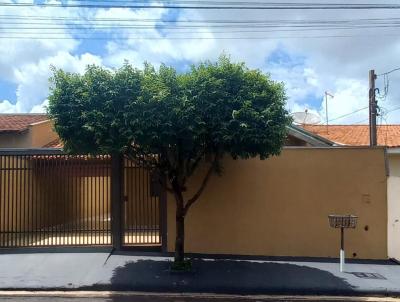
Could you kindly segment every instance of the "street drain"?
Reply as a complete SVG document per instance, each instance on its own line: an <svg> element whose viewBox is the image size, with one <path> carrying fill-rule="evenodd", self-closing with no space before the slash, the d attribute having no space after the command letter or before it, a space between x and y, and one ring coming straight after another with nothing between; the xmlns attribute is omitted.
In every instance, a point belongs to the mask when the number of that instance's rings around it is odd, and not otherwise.
<svg viewBox="0 0 400 302"><path fill-rule="evenodd" d="M352 274L359 278L368 279L373 279L384 280L388 280L385 277L380 274L376 273L360 272L352 272Z"/></svg>

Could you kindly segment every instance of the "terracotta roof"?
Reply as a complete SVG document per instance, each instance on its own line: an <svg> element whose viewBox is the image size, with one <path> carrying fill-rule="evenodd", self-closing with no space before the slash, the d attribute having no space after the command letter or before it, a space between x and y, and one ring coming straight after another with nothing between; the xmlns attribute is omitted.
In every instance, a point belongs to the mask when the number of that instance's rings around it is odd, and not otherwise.
<svg viewBox="0 0 400 302"><path fill-rule="evenodd" d="M47 114L0 114L0 132L21 132L27 130L29 125L43 121L48 120Z"/></svg>
<svg viewBox="0 0 400 302"><path fill-rule="evenodd" d="M306 130L332 141L338 144L356 146L360 146L369 145L369 125L329 125L328 127L325 125L303 125L302 127ZM378 145L392 147L400 147L400 125L379 125L377 131Z"/></svg>
<svg viewBox="0 0 400 302"><path fill-rule="evenodd" d="M49 143L43 146L43 148L63 148L63 144L59 138L56 139Z"/></svg>

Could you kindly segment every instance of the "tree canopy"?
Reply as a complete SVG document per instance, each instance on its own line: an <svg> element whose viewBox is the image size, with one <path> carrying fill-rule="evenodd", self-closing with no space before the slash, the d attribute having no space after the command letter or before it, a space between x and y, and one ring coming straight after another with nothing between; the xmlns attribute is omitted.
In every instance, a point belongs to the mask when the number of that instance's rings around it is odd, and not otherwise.
<svg viewBox="0 0 400 302"><path fill-rule="evenodd" d="M269 75L246 67L244 63L233 63L227 56L221 56L217 62L204 62L193 66L186 72L178 73L174 68L162 65L157 69L146 63L143 69L137 69L126 63L118 70L109 70L101 67L89 66L83 75L54 70L48 111L55 123L55 128L64 143L66 151L73 153L108 154L123 153L133 159L149 161L167 176L170 191L174 193L177 204L177 214L183 218L191 205L198 199L212 172L220 170L221 158L225 155L244 159L259 156L262 160L279 153L287 135L287 127L291 120L285 108L286 97L283 84L274 82ZM210 169L197 193L190 199L184 200L182 193L188 180L205 157L209 158Z"/></svg>

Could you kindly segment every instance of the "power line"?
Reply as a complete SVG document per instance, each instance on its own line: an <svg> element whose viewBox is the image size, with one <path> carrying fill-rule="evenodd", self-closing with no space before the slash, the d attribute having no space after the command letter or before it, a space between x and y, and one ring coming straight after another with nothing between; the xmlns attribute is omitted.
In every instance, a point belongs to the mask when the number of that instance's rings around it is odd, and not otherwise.
<svg viewBox="0 0 400 302"><path fill-rule="evenodd" d="M396 107L386 111L384 114L386 115L395 111L400 110L400 106L398 107ZM359 124L369 120L369 118L365 119L364 119L353 124Z"/></svg>
<svg viewBox="0 0 400 302"><path fill-rule="evenodd" d="M132 36L126 35L102 37L94 37L90 35L84 36L72 36L44 37L39 33L36 34L39 36L1 36L0 34L0 39L19 40L73 40L77 39L84 40L124 40L128 39L147 40L215 40L257 40L280 39L318 39L341 38L361 38L378 36L399 36L399 34L393 35L384 35L380 34L372 35L331 35L309 36L274 36L240 37L234 36L230 37L224 36L212 36L214 37L206 36L190 36L172 37L166 36L152 37Z"/></svg>
<svg viewBox="0 0 400 302"><path fill-rule="evenodd" d="M368 109L368 105L367 107L364 107L351 112L337 117L329 120L330 122L346 117L354 114L366 109Z"/></svg>
<svg viewBox="0 0 400 302"><path fill-rule="evenodd" d="M396 71L399 71L400 70L400 66L399 68L396 68L384 73L376 75L378 76L387 75Z"/></svg>
<svg viewBox="0 0 400 302"><path fill-rule="evenodd" d="M113 3L107 4L76 3L61 4L51 3L0 3L0 7L42 7L65 8L121 8L144 9L185 9L208 10L288 10L365 10L400 9L400 5L396 4L339 4L335 3L327 4L303 3L299 4L295 3L270 3L256 2L254 5L251 1L245 4L238 2L232 2L227 5L224 1L218 2L216 1L209 5L192 5L193 1L189 4L177 5L172 5L168 3L164 5L154 4L117 4ZM205 2L196 2L200 4Z"/></svg>

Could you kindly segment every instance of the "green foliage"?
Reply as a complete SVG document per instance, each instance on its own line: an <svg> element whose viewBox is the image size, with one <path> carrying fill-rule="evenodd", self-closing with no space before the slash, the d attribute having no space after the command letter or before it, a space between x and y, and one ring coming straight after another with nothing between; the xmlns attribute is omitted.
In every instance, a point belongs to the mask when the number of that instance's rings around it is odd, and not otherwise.
<svg viewBox="0 0 400 302"><path fill-rule="evenodd" d="M73 153L89 153L93 154L123 152L134 158L148 158L155 154L161 155L157 166L169 176L170 181L175 180L183 187L188 177L193 173L201 159L207 156L215 157L216 164L223 154L229 154L235 158L246 158L259 156L263 159L279 153L286 137L286 127L291 121L284 107L286 99L283 84L272 81L269 76L258 70L250 70L243 64L232 63L226 56L222 56L216 63L206 62L194 66L187 72L179 74L173 68L162 65L158 70L146 63L144 70L139 70L126 63L122 68L112 71L97 66L88 66L87 71L82 75L67 73L61 70L54 70L51 92L49 99L49 113L55 122L55 127L65 145L66 150Z"/></svg>

